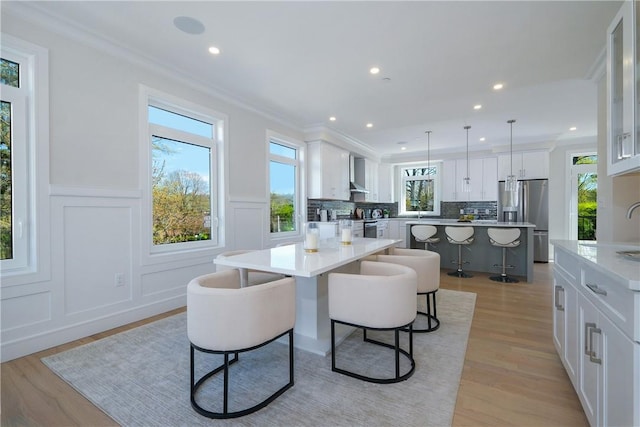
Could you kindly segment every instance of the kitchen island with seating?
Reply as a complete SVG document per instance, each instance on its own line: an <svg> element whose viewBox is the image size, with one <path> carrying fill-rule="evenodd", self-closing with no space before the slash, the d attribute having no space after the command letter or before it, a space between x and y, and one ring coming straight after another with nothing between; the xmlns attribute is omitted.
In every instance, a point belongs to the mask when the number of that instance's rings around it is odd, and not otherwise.
<svg viewBox="0 0 640 427"><path fill-rule="evenodd" d="M411 248L426 249L439 253L441 257L441 268L455 270L455 263L458 259L458 245L449 243L444 229L449 226L456 227L467 226L474 227L473 242L464 245L462 249L465 270L471 271L493 273L500 274L500 268L494 266L502 264L502 249L493 245L490 240L487 232L489 228L515 228L520 229L519 246L507 248L507 264L514 266L508 270L509 276L520 276L526 278L527 282L533 282L533 232L535 224L524 222L502 222L487 220L479 220L468 222L459 221L454 219L429 219L424 220L408 221L406 225L406 235L407 247ZM415 225L433 225L437 231L433 237L439 239L439 243L430 243L427 248L424 243L417 241L411 230Z"/></svg>

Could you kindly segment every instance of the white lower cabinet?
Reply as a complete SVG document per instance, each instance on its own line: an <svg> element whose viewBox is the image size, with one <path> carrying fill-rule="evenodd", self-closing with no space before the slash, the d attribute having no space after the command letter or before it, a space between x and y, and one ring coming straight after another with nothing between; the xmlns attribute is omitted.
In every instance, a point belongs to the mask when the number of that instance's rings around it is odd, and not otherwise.
<svg viewBox="0 0 640 427"><path fill-rule="evenodd" d="M639 344L632 341L591 303L581 294L579 300L579 335L581 352L579 366L579 383L578 394L591 426L637 426L640 421L633 402L640 406L640 401L633 400L635 386L639 375L637 361L634 367L634 356L637 360ZM634 395L638 397L638 389Z"/></svg>
<svg viewBox="0 0 640 427"><path fill-rule="evenodd" d="M402 239L403 241L395 245L395 247L405 248L408 247L408 243L406 241L406 222L409 220L391 219L389 221L387 230L389 239Z"/></svg>
<svg viewBox="0 0 640 427"><path fill-rule="evenodd" d="M638 312L630 312L624 307L617 307L611 302L636 299L636 293L595 271L586 262L564 254L563 249L556 247L556 264L554 268L554 344L572 382L591 426L640 426L640 343L634 341L622 328L628 327L617 319L613 322L609 313L615 312L622 318L638 319Z"/></svg>
<svg viewBox="0 0 640 427"><path fill-rule="evenodd" d="M576 290L564 276L560 273L556 273L555 281L554 285L555 289L554 296L554 343L572 383L575 387L578 374L578 340L577 333L571 333L571 331L577 331L577 295Z"/></svg>

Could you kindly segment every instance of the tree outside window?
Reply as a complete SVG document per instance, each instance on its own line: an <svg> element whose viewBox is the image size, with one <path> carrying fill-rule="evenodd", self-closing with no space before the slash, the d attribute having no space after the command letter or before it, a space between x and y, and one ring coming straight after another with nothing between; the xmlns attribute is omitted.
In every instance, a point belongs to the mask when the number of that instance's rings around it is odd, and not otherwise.
<svg viewBox="0 0 640 427"><path fill-rule="evenodd" d="M578 240L596 240L597 218L597 173L591 172L578 173L577 178L578 186L577 191L578 201ZM575 156L573 159L573 165L593 165L597 164L597 155L588 155L586 156Z"/></svg>
<svg viewBox="0 0 640 427"><path fill-rule="evenodd" d="M152 236L154 246L212 240L212 227L213 195L211 182L214 182L211 165L214 149L213 132L214 126L209 123L175 112L149 105L148 111L149 115L152 158Z"/></svg>
<svg viewBox="0 0 640 427"><path fill-rule="evenodd" d="M436 214L439 212L439 201L437 191L438 175L436 166L420 166L416 167L401 168L402 182L405 197L403 209L404 213L409 213Z"/></svg>

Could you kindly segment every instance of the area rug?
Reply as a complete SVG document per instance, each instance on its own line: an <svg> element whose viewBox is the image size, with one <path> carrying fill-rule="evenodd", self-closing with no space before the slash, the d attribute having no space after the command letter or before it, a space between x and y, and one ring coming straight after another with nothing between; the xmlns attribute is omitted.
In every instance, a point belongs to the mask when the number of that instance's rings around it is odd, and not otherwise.
<svg viewBox="0 0 640 427"><path fill-rule="evenodd" d="M200 416L189 405L189 345L186 332L186 314L182 313L57 354L41 359L49 368L122 426L189 426L212 425L265 426L446 426L451 424L475 303L476 294L440 289L437 294L439 329L431 333L414 334L415 374L406 381L394 384L373 384L331 372L331 355L324 357L297 350L295 354L295 385L267 407L251 415L231 420L213 420ZM241 355L240 362L233 365L232 378L240 379L231 385L231 394L239 398L230 402L230 411L234 405L243 405L267 392L272 383L286 381L287 369L287 346L277 341L258 351ZM380 355L385 353L379 346L363 345L361 332L355 332L341 344L336 352L337 365L365 373L372 369L379 373L386 369ZM220 410L215 381L197 397L200 402L214 410ZM197 357L199 363L216 365L219 361Z"/></svg>

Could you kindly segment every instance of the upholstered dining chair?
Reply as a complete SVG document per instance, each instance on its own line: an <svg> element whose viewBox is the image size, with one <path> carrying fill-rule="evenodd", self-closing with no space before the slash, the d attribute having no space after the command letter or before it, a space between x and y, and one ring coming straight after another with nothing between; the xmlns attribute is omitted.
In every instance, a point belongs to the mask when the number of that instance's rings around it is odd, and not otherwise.
<svg viewBox="0 0 640 427"><path fill-rule="evenodd" d="M405 380L412 376L415 370L415 361L413 357L413 335L412 324L416 317L417 303L416 297L417 285L417 276L414 270L403 265L369 261L361 261L360 266L360 274L332 273L328 274L328 297L329 317L331 321L331 333L332 371L366 381L377 383L394 383ZM336 353L335 328L338 323L362 329L365 342L393 349L395 357L395 373L393 377L379 375L369 376L336 366ZM368 330L394 331L394 345L367 338ZM409 350L400 349L399 332L404 329L409 329ZM403 374L400 368L400 354L411 364Z"/></svg>
<svg viewBox="0 0 640 427"><path fill-rule="evenodd" d="M418 315L426 316L427 328L417 329L414 324L413 333L431 332L437 330L441 324L437 317L436 294L439 288L440 282L440 256L438 253L420 249L414 249L394 248L390 254L381 254L375 255L375 261L403 265L412 268L417 274L417 293L418 297L424 295L426 300L426 311L417 311Z"/></svg>
<svg viewBox="0 0 640 427"><path fill-rule="evenodd" d="M281 274L261 271L251 269L247 270L241 269L241 287L250 286L261 284L284 278L285 276ZM243 249L228 251L218 254L217 258L221 258L230 257L251 252L252 250ZM235 268L220 265L216 265L216 271L223 271Z"/></svg>
<svg viewBox="0 0 640 427"><path fill-rule="evenodd" d="M240 287L240 275L238 269L232 269L198 277L190 281L187 288L187 330L190 343L190 398L192 407L200 414L210 418L234 418L252 413L266 406L294 385L294 354L293 329L295 321L295 279L285 278L267 283L243 288ZM289 354L288 366L289 374L289 381L270 395L251 407L234 410L229 410L229 400L230 364L239 363L239 353L252 351L264 346L288 334ZM220 372L223 372L222 411L216 411L204 408L197 398L198 392L210 379ZM195 377L196 366L195 350L200 353L222 355L224 363L197 379ZM206 366L206 356L197 358ZM248 364L245 369L252 369Z"/></svg>

